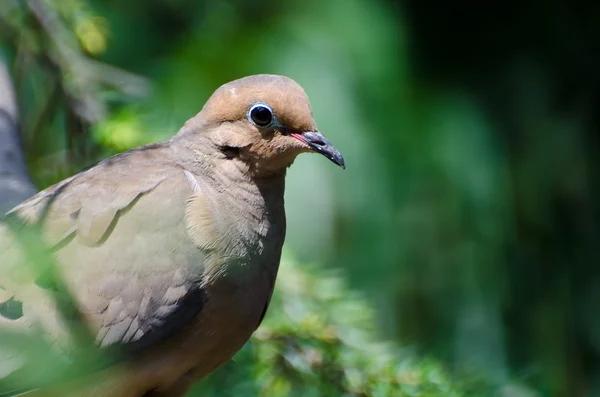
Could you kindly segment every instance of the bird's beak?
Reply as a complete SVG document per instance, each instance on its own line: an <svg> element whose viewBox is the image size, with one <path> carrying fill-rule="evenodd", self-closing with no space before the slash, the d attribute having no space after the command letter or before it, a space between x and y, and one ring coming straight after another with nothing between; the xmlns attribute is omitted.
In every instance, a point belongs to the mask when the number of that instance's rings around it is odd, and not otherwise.
<svg viewBox="0 0 600 397"><path fill-rule="evenodd" d="M336 164L345 170L345 162L341 153L318 131L308 131L303 133L290 133L291 136L305 143L314 151L323 155Z"/></svg>

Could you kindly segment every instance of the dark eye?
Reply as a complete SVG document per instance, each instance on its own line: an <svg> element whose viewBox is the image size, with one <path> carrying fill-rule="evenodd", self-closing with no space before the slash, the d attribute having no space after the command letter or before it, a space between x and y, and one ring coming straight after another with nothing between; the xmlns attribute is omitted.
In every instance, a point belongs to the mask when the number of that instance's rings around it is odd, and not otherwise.
<svg viewBox="0 0 600 397"><path fill-rule="evenodd" d="M250 109L249 114L252 122L256 125L260 127L267 127L272 123L273 119L273 115L272 111L268 106L261 104L256 104Z"/></svg>

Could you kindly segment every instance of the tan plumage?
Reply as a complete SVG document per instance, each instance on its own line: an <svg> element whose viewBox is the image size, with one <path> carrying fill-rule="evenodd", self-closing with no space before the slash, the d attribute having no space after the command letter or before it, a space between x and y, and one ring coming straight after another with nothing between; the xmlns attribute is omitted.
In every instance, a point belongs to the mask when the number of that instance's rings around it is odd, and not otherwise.
<svg viewBox="0 0 600 397"><path fill-rule="evenodd" d="M57 272L75 301L78 313L97 346L122 352L117 361L91 372L43 387L27 395L96 396L126 397L182 395L193 382L211 373L240 349L260 323L270 300L285 236L285 216L283 202L285 170L301 152L318 151L344 167L342 156L316 129L308 99L300 86L286 77L259 74L228 83L215 92L198 115L192 119L170 141L143 147L109 158L90 169L49 188L15 208L8 216L27 225L40 225L44 241L57 261ZM68 357L74 344L50 294L55 286L43 282L44 272L29 265L28 258L15 238L14 229L0 223L0 252L5 253L0 269L0 302L22 304L22 316L13 319L0 311L0 330L16 330L24 334L40 330L55 347ZM16 350L0 344L0 383L27 365ZM272 123L261 128L255 121L266 115L264 107L272 109Z"/></svg>

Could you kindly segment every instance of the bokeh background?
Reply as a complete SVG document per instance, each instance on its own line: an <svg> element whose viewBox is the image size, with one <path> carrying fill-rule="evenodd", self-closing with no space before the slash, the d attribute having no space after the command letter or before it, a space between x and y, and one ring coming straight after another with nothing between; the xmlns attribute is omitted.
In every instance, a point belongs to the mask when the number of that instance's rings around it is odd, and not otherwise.
<svg viewBox="0 0 600 397"><path fill-rule="evenodd" d="M598 197L600 132L600 3L559 0L486 3L462 1L322 0L2 0L0 7L0 50L17 92L22 145L29 176L39 190L111 154L172 136L187 119L196 114L213 90L227 81L254 73L279 73L297 80L308 92L319 127L347 158L344 172L317 156L301 156L288 173L286 199L289 229L276 298L260 331L233 361L192 390L193 396L600 396L600 201Z"/></svg>

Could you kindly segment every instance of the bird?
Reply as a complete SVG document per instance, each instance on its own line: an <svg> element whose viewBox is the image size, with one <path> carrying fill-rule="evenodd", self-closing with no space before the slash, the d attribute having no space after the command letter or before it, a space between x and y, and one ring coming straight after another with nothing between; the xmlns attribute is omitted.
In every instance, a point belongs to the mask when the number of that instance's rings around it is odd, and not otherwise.
<svg viewBox="0 0 600 397"><path fill-rule="evenodd" d="M9 211L0 222L0 396L4 384L15 388L3 395L47 396L174 397L184 395L192 384L213 372L240 350L263 320L272 295L286 233L284 194L286 172L300 153L318 153L345 169L344 157L317 128L307 94L297 82L285 76L258 73L222 84L207 100L199 113L187 121L171 139L120 153L42 191ZM27 371L36 366L16 344L1 343L3 334L37 335L57 354L56 369L64 377L40 377L36 383ZM107 358L94 361L77 352L89 345L89 351L107 352ZM28 249L27 235L44 247ZM24 376L30 382L22 388L15 387Z"/></svg>

